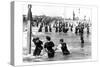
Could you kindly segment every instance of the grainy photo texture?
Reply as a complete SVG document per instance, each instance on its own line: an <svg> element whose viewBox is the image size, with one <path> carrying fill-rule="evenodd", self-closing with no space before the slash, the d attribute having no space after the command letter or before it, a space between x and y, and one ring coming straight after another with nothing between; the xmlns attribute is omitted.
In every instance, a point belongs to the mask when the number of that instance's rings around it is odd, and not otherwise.
<svg viewBox="0 0 100 67"><path fill-rule="evenodd" d="M74 7L69 6L65 6L47 5L43 5L25 4L27 5L23 5L23 13L22 15L23 19L22 24L23 22L23 58L23 62L34 62L53 61L60 61L67 60L65 61L72 60L77 60L90 59L91 57L91 24L92 26L91 17L91 8L78 7L72 6Z"/></svg>

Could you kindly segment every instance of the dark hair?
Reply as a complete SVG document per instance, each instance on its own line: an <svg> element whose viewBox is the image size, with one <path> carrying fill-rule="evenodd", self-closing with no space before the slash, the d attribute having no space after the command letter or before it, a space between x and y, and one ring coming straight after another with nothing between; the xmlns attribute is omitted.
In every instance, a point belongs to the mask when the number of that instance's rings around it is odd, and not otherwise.
<svg viewBox="0 0 100 67"><path fill-rule="evenodd" d="M39 37L36 37L36 40L39 40Z"/></svg>
<svg viewBox="0 0 100 67"><path fill-rule="evenodd" d="M59 40L62 42L65 40L61 39Z"/></svg>
<svg viewBox="0 0 100 67"><path fill-rule="evenodd" d="M46 37L46 38L49 42L51 39L51 37L47 36Z"/></svg>

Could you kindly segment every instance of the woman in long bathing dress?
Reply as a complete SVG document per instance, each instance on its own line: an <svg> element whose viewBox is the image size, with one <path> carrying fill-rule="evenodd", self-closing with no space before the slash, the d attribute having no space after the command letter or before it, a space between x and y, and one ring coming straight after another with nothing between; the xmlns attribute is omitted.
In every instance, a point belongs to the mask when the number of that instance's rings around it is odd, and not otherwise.
<svg viewBox="0 0 100 67"><path fill-rule="evenodd" d="M38 37L36 38L34 38L33 41L35 45L36 46L34 51L33 54L35 56L39 56L43 48L43 46L42 48L43 42L41 40L40 41Z"/></svg>
<svg viewBox="0 0 100 67"><path fill-rule="evenodd" d="M44 44L44 48L48 55L48 58L53 58L55 54L55 52L53 48L55 46L53 42L52 42L50 37L48 36L46 36L46 38L47 42Z"/></svg>

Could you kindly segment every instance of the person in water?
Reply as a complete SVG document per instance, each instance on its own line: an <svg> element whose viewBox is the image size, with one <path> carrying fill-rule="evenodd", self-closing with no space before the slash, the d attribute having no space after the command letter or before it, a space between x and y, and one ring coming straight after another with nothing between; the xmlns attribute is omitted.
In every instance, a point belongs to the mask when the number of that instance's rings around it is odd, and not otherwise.
<svg viewBox="0 0 100 67"><path fill-rule="evenodd" d="M69 55L70 53L68 49L66 44L63 39L60 39L61 48L63 55Z"/></svg>
<svg viewBox="0 0 100 67"><path fill-rule="evenodd" d="M48 58L53 58L55 54L55 52L53 48L55 46L53 42L52 42L50 37L48 36L46 36L46 38L47 42L46 43L45 41L44 48L48 55Z"/></svg>
<svg viewBox="0 0 100 67"><path fill-rule="evenodd" d="M37 37L38 38L33 38L33 41L35 45L36 46L34 51L33 54L35 56L39 56L41 52L41 50L44 48L42 46L43 42Z"/></svg>

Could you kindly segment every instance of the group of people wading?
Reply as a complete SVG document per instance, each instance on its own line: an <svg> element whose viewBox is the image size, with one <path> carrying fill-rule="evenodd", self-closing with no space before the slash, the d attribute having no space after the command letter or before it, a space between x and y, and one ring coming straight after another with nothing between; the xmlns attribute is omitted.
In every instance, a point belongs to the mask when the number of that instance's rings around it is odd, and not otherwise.
<svg viewBox="0 0 100 67"><path fill-rule="evenodd" d="M59 23L55 22L53 25L53 26L52 28L52 24L47 24L41 23L39 28L38 32L42 32L43 30L43 26L45 30L45 32L52 32L53 27L54 28L56 33L58 32L62 32L67 33L69 29L68 27L68 23L64 23L60 22ZM72 31L73 26L71 25L70 24L71 30Z"/></svg>
<svg viewBox="0 0 100 67"><path fill-rule="evenodd" d="M43 32L43 26L46 33L47 32L54 32L51 30L55 29L55 33L59 32L60 33L61 32L66 33L70 30L72 32L73 32L73 28L74 24L71 24L67 22L65 23L63 23L59 21L58 24L56 21L53 25L52 27L51 24L47 24L41 23L39 28L38 32ZM75 26L75 34L78 35L79 33L81 43L84 44L84 29L88 30L87 31L87 35L89 35L90 31L89 26L89 24L87 24L79 22L77 26ZM83 47L82 45L81 47Z"/></svg>
<svg viewBox="0 0 100 67"><path fill-rule="evenodd" d="M35 45L36 46L34 51L33 54L35 56L39 56L40 55L42 50L45 50L46 54L47 52L48 58L53 58L55 55L55 51L59 48L55 47L57 48L55 49L52 48L56 46L55 45L53 41L51 41L51 37L47 36L46 35L46 40L47 40L44 44L43 46L43 42L38 38L40 37L34 38L33 37L33 41ZM71 33L73 30L73 26L75 25L68 23L61 23L63 22L56 23L56 21L53 25L53 27L51 25L52 24L47 24L41 23L40 25L38 24L39 27L38 32L43 32L43 28L44 26L44 31L47 32L53 32L52 28L53 30L54 27L55 31L55 33L60 32L67 33L70 29ZM77 26L75 26L75 34L80 36L81 48L85 47L84 46L84 29L87 29L87 34L89 34L90 33L89 28L89 24L85 24L80 22L80 24L79 22ZM70 53L68 49L67 48L67 44L63 41L65 40L61 39L59 41L61 45L61 47L60 47L62 51L62 54L65 55L69 55Z"/></svg>
<svg viewBox="0 0 100 67"><path fill-rule="evenodd" d="M34 38L33 37L33 41L35 45L35 49L33 53L34 56L40 56L41 54L42 49L43 50L47 53L48 57L49 58L53 58L55 55L57 49L58 51L58 47L55 45L53 41L51 41L51 37L47 36L46 37L46 41L43 46L43 43L38 37ZM70 53L68 49L67 50L67 45L62 38L61 40L60 38L60 42L59 40L61 47L60 47L62 51L63 56L64 55L69 55ZM54 49L55 46L57 47L55 48Z"/></svg>

